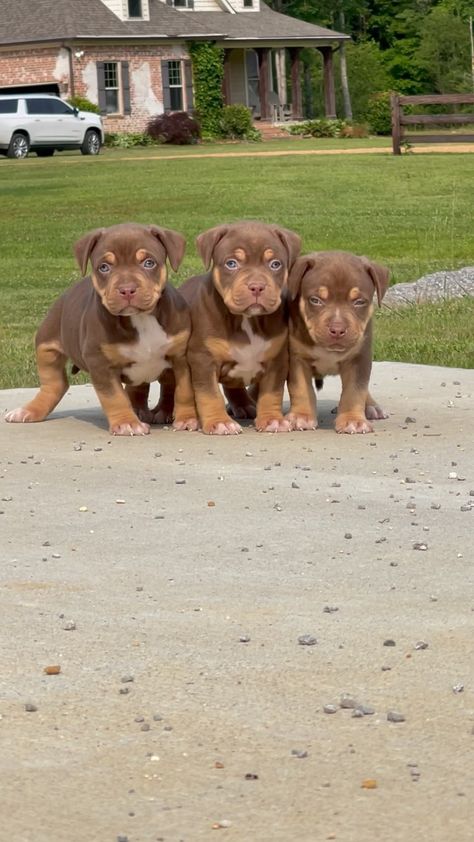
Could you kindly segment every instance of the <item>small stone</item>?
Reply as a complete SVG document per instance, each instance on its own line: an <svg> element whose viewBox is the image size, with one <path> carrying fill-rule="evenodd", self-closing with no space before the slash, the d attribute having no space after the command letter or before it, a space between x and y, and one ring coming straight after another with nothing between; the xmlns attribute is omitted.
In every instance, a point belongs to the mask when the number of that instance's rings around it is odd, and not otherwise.
<svg viewBox="0 0 474 842"><path fill-rule="evenodd" d="M121 683L127 683L134 682L134 676L132 675L123 675L121 679Z"/></svg>
<svg viewBox="0 0 474 842"><path fill-rule="evenodd" d="M393 668L392 667L388 665L384 665L381 667L381 671L389 671Z"/></svg>
<svg viewBox="0 0 474 842"><path fill-rule="evenodd" d="M126 501L123 499L120 498L115 500L116 504L125 504Z"/></svg>
<svg viewBox="0 0 474 842"><path fill-rule="evenodd" d="M373 789L377 788L377 783L375 779L364 779L361 784L361 788L368 789Z"/></svg>
<svg viewBox="0 0 474 842"><path fill-rule="evenodd" d="M414 550L425 551L428 549L428 545L424 542L416 542L412 545Z"/></svg>
<svg viewBox="0 0 474 842"><path fill-rule="evenodd" d="M362 712L363 716L367 716L375 714L375 708L372 706L363 704L359 704L357 709Z"/></svg>
<svg viewBox="0 0 474 842"><path fill-rule="evenodd" d="M404 722L405 720L405 716L401 713L397 711L393 710L389 710L387 713L387 720L391 722L397 723Z"/></svg>
<svg viewBox="0 0 474 842"><path fill-rule="evenodd" d="M295 489L299 489L300 487L294 480L291 485L291 488Z"/></svg>
<svg viewBox="0 0 474 842"><path fill-rule="evenodd" d="M396 646L396 642L392 639L386 639L383 643L384 646L387 647L392 647Z"/></svg>
<svg viewBox="0 0 474 842"><path fill-rule="evenodd" d="M184 479L177 479L179 480L175 480L175 484L179 485L183 485L186 484L186 480Z"/></svg>
<svg viewBox="0 0 474 842"><path fill-rule="evenodd" d="M352 535L350 532L346 532L344 536L345 539L352 539L353 536Z"/></svg>
<svg viewBox="0 0 474 842"><path fill-rule="evenodd" d="M317 644L317 639L313 636L309 634L305 634L298 637L298 643L303 646L312 646L316 644Z"/></svg>
<svg viewBox="0 0 474 842"><path fill-rule="evenodd" d="M35 712L38 710L37 706L31 703L26 703L24 707L25 711L30 712Z"/></svg>
<svg viewBox="0 0 474 842"><path fill-rule="evenodd" d="M128 836L124 835L120 835L118 836L117 837L117 842L129 842L129 840Z"/></svg>
<svg viewBox="0 0 474 842"><path fill-rule="evenodd" d="M139 715L133 720L137 723L141 723L145 721L145 720L144 716L140 715Z"/></svg>
<svg viewBox="0 0 474 842"><path fill-rule="evenodd" d="M62 626L63 630L69 631L76 630L76 625L75 621L70 620L72 621L68 621Z"/></svg>
<svg viewBox="0 0 474 842"><path fill-rule="evenodd" d="M464 685L461 683L457 683L459 684L455 684L452 688L453 692L457 694L460 693L462 693L464 690Z"/></svg>
<svg viewBox="0 0 474 842"><path fill-rule="evenodd" d="M340 707L344 709L353 709L358 707L358 702L354 698L347 694L342 694L340 700Z"/></svg>
<svg viewBox="0 0 474 842"><path fill-rule="evenodd" d="M453 472L449 472L448 477L450 479L457 479L457 475L458 476L456 472L452 471Z"/></svg>
<svg viewBox="0 0 474 842"><path fill-rule="evenodd" d="M208 501L207 504L208 507L215 507L215 505L216 505L214 501Z"/></svg>
<svg viewBox="0 0 474 842"><path fill-rule="evenodd" d="M353 711L352 716L352 718L362 718L365 716L364 715L363 711L359 708L355 708Z"/></svg>
<svg viewBox="0 0 474 842"><path fill-rule="evenodd" d="M326 605L323 609L323 613L327 613L331 614L336 612L340 609L336 606L332 606Z"/></svg>
<svg viewBox="0 0 474 842"><path fill-rule="evenodd" d="M258 780L259 778L259 776L257 774L253 773L246 773L245 776L245 780Z"/></svg>
<svg viewBox="0 0 474 842"><path fill-rule="evenodd" d="M423 641L419 641L415 643L414 648L416 650L423 650L427 649L429 645L427 642Z"/></svg>
<svg viewBox="0 0 474 842"><path fill-rule="evenodd" d="M82 512L86 512L88 511L88 507L86 506L81 506L80 508L79 506L79 511Z"/></svg>
<svg viewBox="0 0 474 842"><path fill-rule="evenodd" d="M250 636L246 635L242 635L239 639L239 642L243 643L247 643L251 640Z"/></svg>
<svg viewBox="0 0 474 842"><path fill-rule="evenodd" d="M408 424L409 423L416 423L416 418L408 416L407 416L404 423Z"/></svg>
<svg viewBox="0 0 474 842"><path fill-rule="evenodd" d="M62 556L58 553L53 553L52 556L53 559L60 559L61 557Z"/></svg>
<svg viewBox="0 0 474 842"><path fill-rule="evenodd" d="M323 707L323 711L328 714L333 714L337 712L338 710L338 706L333 704L325 704Z"/></svg>
<svg viewBox="0 0 474 842"><path fill-rule="evenodd" d="M439 503L434 502L432 503L431 504L431 509L436 510L442 509L441 508L441 504Z"/></svg>
<svg viewBox="0 0 474 842"><path fill-rule="evenodd" d="M44 668L43 672L47 675L58 675L61 671L61 666L59 665L52 665Z"/></svg>
<svg viewBox="0 0 474 842"><path fill-rule="evenodd" d="M130 688L128 687L121 687L123 688L119 688L119 694L124 695L125 695L129 694L130 690Z"/></svg>
<svg viewBox="0 0 474 842"><path fill-rule="evenodd" d="M299 759L303 759L307 757L308 757L308 753L306 750L292 749L291 751L291 755Z"/></svg>
<svg viewBox="0 0 474 842"><path fill-rule="evenodd" d="M141 726L140 730L146 732L144 731L149 731L151 726L147 723L145 723Z"/></svg>
<svg viewBox="0 0 474 842"><path fill-rule="evenodd" d="M213 822L212 829L230 828L232 824L229 820L224 819L214 823Z"/></svg>
<svg viewBox="0 0 474 842"><path fill-rule="evenodd" d="M163 720L163 716L160 714L157 713L153 715L153 721L161 721Z"/></svg>
<svg viewBox="0 0 474 842"><path fill-rule="evenodd" d="M253 455L253 453L249 451L248 450L245 454L246 457L252 457Z"/></svg>

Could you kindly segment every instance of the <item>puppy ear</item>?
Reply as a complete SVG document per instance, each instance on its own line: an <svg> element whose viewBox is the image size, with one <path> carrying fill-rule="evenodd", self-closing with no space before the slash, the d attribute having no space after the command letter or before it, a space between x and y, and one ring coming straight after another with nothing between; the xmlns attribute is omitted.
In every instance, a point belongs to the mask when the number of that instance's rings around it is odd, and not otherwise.
<svg viewBox="0 0 474 842"><path fill-rule="evenodd" d="M83 275L85 275L90 256L96 244L105 231L104 227L90 232L74 244L74 251L76 259Z"/></svg>
<svg viewBox="0 0 474 842"><path fill-rule="evenodd" d="M315 263L314 258L309 255L298 257L293 265L289 274L287 285L291 301L295 299L299 292L302 280L304 276L309 269L314 267Z"/></svg>
<svg viewBox="0 0 474 842"><path fill-rule="evenodd" d="M284 245L287 251L289 268L290 270L298 256L299 256L301 248L301 239L298 234L285 228L276 227L274 230L276 235L277 235Z"/></svg>
<svg viewBox="0 0 474 842"><path fill-rule="evenodd" d="M389 269L372 261L365 257L362 257L362 261L366 270L370 276L374 284L376 291L379 308L388 287L390 275Z"/></svg>
<svg viewBox="0 0 474 842"><path fill-rule="evenodd" d="M153 236L160 241L165 248L172 270L177 271L181 263L184 256L186 245L186 241L183 235L171 229L167 229L152 225L148 229Z"/></svg>
<svg viewBox="0 0 474 842"><path fill-rule="evenodd" d="M220 225L201 233L196 240L196 244L198 251L207 271L210 268L213 256L214 250L218 242L225 236L228 231L228 226L224 225Z"/></svg>

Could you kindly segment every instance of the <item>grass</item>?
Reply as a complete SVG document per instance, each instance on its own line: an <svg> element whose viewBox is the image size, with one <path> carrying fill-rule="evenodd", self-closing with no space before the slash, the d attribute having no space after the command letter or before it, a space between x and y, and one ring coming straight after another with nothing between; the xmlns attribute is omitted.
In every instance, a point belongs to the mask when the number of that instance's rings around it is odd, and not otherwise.
<svg viewBox="0 0 474 842"><path fill-rule="evenodd" d="M372 138L360 140L287 140L245 145L218 144L180 149L105 150L97 159L66 152L49 159L30 158L25 161L0 160L0 292L3 298L0 319L0 388L33 385L37 382L31 341L37 325L56 296L80 276L72 255L72 243L90 229L129 220L158 223L185 233L189 247L183 265L172 281L177 283L202 268L193 243L198 233L218 223L247 217L276 222L300 232L304 250L340 248L370 256L390 267L394 281L408 281L432 271L472 264L472 158L467 154L390 156L388 138L374 139L387 147L387 154L261 157L261 150L361 148L378 144ZM473 362L461 339L472 334L472 302L435 309L432 316L379 315L377 325L379 358L398 358L413 362L436 362L464 366ZM249 158L202 158L205 152L249 152ZM406 335L416 334L410 344L399 339L406 327Z"/></svg>

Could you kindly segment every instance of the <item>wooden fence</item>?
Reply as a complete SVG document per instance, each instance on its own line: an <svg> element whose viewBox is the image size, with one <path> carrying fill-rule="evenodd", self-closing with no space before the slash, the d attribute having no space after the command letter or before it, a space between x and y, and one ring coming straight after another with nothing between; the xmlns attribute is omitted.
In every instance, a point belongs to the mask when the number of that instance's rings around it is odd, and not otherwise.
<svg viewBox="0 0 474 842"><path fill-rule="evenodd" d="M474 142L474 134L409 134L405 133L405 126L423 125L427 127L446 124L451 125L465 125L474 124L474 112L466 113L418 114L412 113L404 114L404 106L468 104L474 105L474 94L452 94L403 96L393 93L391 98L392 120L392 136L393 154L401 155L401 145L405 143L439 143Z"/></svg>

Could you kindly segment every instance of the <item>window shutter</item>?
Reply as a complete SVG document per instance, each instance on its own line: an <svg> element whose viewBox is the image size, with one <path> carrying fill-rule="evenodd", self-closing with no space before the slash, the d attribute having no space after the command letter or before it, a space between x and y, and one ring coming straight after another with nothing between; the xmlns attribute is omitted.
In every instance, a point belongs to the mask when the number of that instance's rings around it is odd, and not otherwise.
<svg viewBox="0 0 474 842"><path fill-rule="evenodd" d="M122 62L121 65L122 77L123 99L124 115L131 115L130 85L129 78L129 62Z"/></svg>
<svg viewBox="0 0 474 842"><path fill-rule="evenodd" d="M192 112L194 108L193 95L193 84L192 69L192 65L191 61L187 60L184 63L184 74L185 78L186 98L186 106L188 112Z"/></svg>
<svg viewBox="0 0 474 842"><path fill-rule="evenodd" d="M169 73L168 62L162 60L161 65L162 80L163 100L164 111L171 111L171 103L169 83Z"/></svg>
<svg viewBox="0 0 474 842"><path fill-rule="evenodd" d="M107 114L106 107L105 80L105 70L103 62L97 62L96 67L97 67L98 87L98 103L101 114Z"/></svg>

